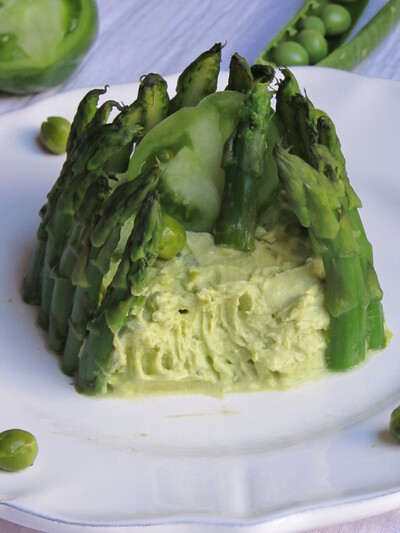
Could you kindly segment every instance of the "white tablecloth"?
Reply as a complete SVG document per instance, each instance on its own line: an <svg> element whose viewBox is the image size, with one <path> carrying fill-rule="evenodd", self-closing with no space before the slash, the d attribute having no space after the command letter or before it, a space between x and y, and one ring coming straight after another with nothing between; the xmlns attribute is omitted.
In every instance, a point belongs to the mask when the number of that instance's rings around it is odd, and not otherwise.
<svg viewBox="0 0 400 533"><path fill-rule="evenodd" d="M137 81L141 75L151 72L157 72L164 76L180 71L200 53L216 42L226 43L223 53L222 69L227 70L231 53L238 52L252 63L264 47L299 7L303 4L302 0L113 0L98 0L100 16L100 32L96 42L74 75L62 86L41 95L25 97L0 96L0 114L20 108L55 93L83 87L101 87L105 85ZM400 81L400 23L387 39L355 70L363 75L386 78ZM316 530L312 533L392 533L400 531L400 509L385 514L359 521ZM33 530L0 519L0 533L31 533ZM363 25L387 0L370 0L369 4L357 27Z"/></svg>

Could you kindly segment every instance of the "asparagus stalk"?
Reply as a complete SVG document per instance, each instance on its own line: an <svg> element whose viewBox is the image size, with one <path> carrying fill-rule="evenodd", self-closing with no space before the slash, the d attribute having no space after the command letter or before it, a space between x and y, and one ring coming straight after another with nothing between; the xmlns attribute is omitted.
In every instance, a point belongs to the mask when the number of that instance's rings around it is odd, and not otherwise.
<svg viewBox="0 0 400 533"><path fill-rule="evenodd" d="M256 63L250 67L253 78L254 83L270 83L274 80L275 76L275 70L272 66L259 64Z"/></svg>
<svg viewBox="0 0 400 533"><path fill-rule="evenodd" d="M138 95L138 100L144 105L145 111L143 126L146 133L149 131L166 117L168 113L169 103L169 98L167 90L167 83L159 74L151 73L142 78L139 88Z"/></svg>
<svg viewBox="0 0 400 533"><path fill-rule="evenodd" d="M253 88L254 82L253 74L250 67L245 59L237 53L234 53L231 58L229 68L229 73L228 84L224 90L231 90L240 92L245 93L249 92Z"/></svg>
<svg viewBox="0 0 400 533"><path fill-rule="evenodd" d="M99 96L106 91L96 89L88 92L81 101L71 125L70 135L67 144L67 157L59 178L51 190L48 195L47 203L41 208L40 213L41 220L37 234L37 241L35 247L33 256L29 270L23 281L22 289L24 301L31 304L40 305L42 288L42 269L44 262L47 239L46 225L57 200L59 194L65 180L68 175L70 162L69 156L75 147L78 138L84 129L93 117L96 110Z"/></svg>
<svg viewBox="0 0 400 533"><path fill-rule="evenodd" d="M157 257L158 248L161 231L161 217L159 200L156 191L149 192L138 213L132 233L128 241L116 274L108 288L106 294L98 311L88 327L89 331L79 362L77 381L77 389L81 392L88 394L102 393L106 391L109 377L118 367L119 363L113 356L113 346L114 338L121 330L129 319L132 312L141 299L140 292L147 282L148 269Z"/></svg>
<svg viewBox="0 0 400 533"><path fill-rule="evenodd" d="M289 69L281 68L280 70L284 77L280 82L276 95L276 112L283 125L288 145L292 147L292 153L301 156L303 155L303 150L298 130L298 126L296 112L292 104L292 100L294 96L300 94L300 90L296 79Z"/></svg>
<svg viewBox="0 0 400 533"><path fill-rule="evenodd" d="M381 302L383 294L374 266L372 245L368 241L358 208L361 208L361 202L357 195L351 186L348 177L345 165L345 160L341 150L340 142L337 136L335 128L333 123L329 117L323 116L318 119L318 127L320 142L334 155L335 161L339 161L336 167L338 178L344 183L344 193L341 197L342 204L347 213L358 243L360 260L364 278L369 295L369 302L367 310L366 329L366 334L367 346L369 350L375 350L383 348L386 344L382 303ZM317 153L316 160L324 161L320 154ZM330 168L329 164L325 161L325 168Z"/></svg>
<svg viewBox="0 0 400 533"><path fill-rule="evenodd" d="M121 239L121 232L126 223L134 223L135 218L142 203L150 191L155 189L159 176L159 168L155 167L139 175L135 180L123 183L115 189L104 205L103 213L97 220L93 227L89 227L86 233L81 254L75 262L71 278L76 287L70 319L68 333L62 361L62 370L69 375L73 375L77 369L79 353L87 333L87 324L93 316L100 302L101 289L104 276L109 272L113 255Z"/></svg>
<svg viewBox="0 0 400 533"><path fill-rule="evenodd" d="M93 223L93 216L98 213L109 193L110 189L109 180L107 176L101 176L88 188L81 204L75 216L74 222L67 242L61 256L58 268L53 268L52 273L52 278L54 282L49 318L49 323L48 344L51 349L60 355L63 353L65 342L68 332L70 314L72 309L73 297L75 290L71 280L74 267L83 245L86 228Z"/></svg>
<svg viewBox="0 0 400 533"><path fill-rule="evenodd" d="M93 118L97 110L98 101L100 96L106 93L107 87L103 89L95 89L91 90L87 93L79 104L75 116L71 125L70 133L68 138L66 150L67 154L70 153L76 144L81 134Z"/></svg>
<svg viewBox="0 0 400 533"><path fill-rule="evenodd" d="M177 81L176 94L170 101L169 110L169 115L184 107L190 107L195 106L206 96L216 91L220 67L222 44L217 42L213 47L199 56L182 72Z"/></svg>
<svg viewBox="0 0 400 533"><path fill-rule="evenodd" d="M215 231L216 243L222 245L249 251L253 250L255 245L255 232L258 209L258 196L262 183L264 160L268 127L273 115L273 111L270 104L273 93L268 90L268 85L260 83L256 85L248 95L241 109L237 128L225 145L222 165L225 169L225 185L221 208Z"/></svg>
<svg viewBox="0 0 400 533"><path fill-rule="evenodd" d="M275 152L279 176L292 208L302 225L308 229L314 251L322 256L326 275L326 307L330 315L330 324L327 343L326 360L329 369L342 370L355 366L365 358L366 348L366 313L369 297L362 270L357 239L348 216L340 201L342 184L331 180L299 157L277 146Z"/></svg>
<svg viewBox="0 0 400 533"><path fill-rule="evenodd" d="M136 124L141 125L146 133L167 116L169 103L169 97L167 91L167 83L160 75L152 73L141 77L137 98L130 106L125 108L121 113L124 117L124 124ZM122 173L127 170L132 153L134 143L138 144L142 139L138 138L129 143L120 151L111 157L105 170L117 173Z"/></svg>
<svg viewBox="0 0 400 533"><path fill-rule="evenodd" d="M59 213L59 208L58 203L66 189L74 179L80 179L75 169L76 163L80 160L83 167L85 162L89 159L92 151L84 149L87 144L96 133L99 124L105 123L114 104L111 100L105 103L96 111L88 125L81 133L78 139L74 144L64 164L59 177L48 196L48 206L42 219L43 227L46 232L45 250L40 274L41 278L41 291L40 302L41 306L39 314L39 324L44 329L48 329L48 325L51 299L52 293L54 286L53 281L50 275L52 269L56 264L63 247L54 258L51 254L54 238L50 228L55 219L59 219L58 226L63 227L62 213ZM68 232L64 236L65 240Z"/></svg>
<svg viewBox="0 0 400 533"><path fill-rule="evenodd" d="M289 71L284 70L284 80L278 90L278 96L282 88L283 93L279 100L285 104L276 109L287 128L292 127L293 137L297 136L297 142L292 148L293 153L302 157L315 168L326 175L331 181L335 181L339 188L338 193L342 209L355 235L364 282L368 291L369 299L366 321L366 326L360 327L365 333L365 340L369 351L384 347L386 343L383 312L381 301L383 294L373 264L372 248L366 236L358 209L361 207L361 201L351 186L347 174L345 161L333 122L327 115L316 118L316 111L311 102L305 97L296 92L296 83L293 83L294 77ZM288 91L287 86L292 86L292 90ZM338 337L342 338L339 331Z"/></svg>
<svg viewBox="0 0 400 533"><path fill-rule="evenodd" d="M43 324L47 320L49 332L49 346L58 353L62 353L68 329L68 317L72 307L72 296L73 292L68 264L71 260L64 258L60 266L60 262L69 238L73 240L71 246L67 246L66 255L73 249L73 254L78 255L82 243L80 236L86 225L101 207L104 187L98 188L99 178L103 173L103 168L113 154L123 148L142 133L142 129L136 125L127 125L123 122L125 117L122 113L110 124L103 124L94 130L93 135L89 137L84 147L86 156L76 161L73 167L75 176L64 189L60 195L54 215L48 222L47 229L49 236L47 244L45 262L43 270L43 290L40 316ZM80 210L86 215L82 218L74 215ZM64 298L64 306L59 305L61 294ZM60 291L54 289L57 283ZM98 190L96 195L93 190Z"/></svg>
<svg viewBox="0 0 400 533"><path fill-rule="evenodd" d="M128 144L134 137L142 135L142 128L136 125L125 125L122 118L119 117L110 124L103 124L94 130L81 147L82 157L76 159L72 166L72 175L70 180L62 190L57 201L56 207L46 226L48 237L42 277L42 296L39 320L39 324L46 329L49 327L49 319L54 283L54 278L57 274L58 264L74 222L74 215L80 205L87 190L103 171L104 166L113 154Z"/></svg>
<svg viewBox="0 0 400 533"><path fill-rule="evenodd" d="M232 90L245 93L251 90L256 83L266 83L268 84L272 82L275 76L275 69L268 65L255 64L250 67L245 58L236 53L232 55L230 62L228 84L224 90Z"/></svg>

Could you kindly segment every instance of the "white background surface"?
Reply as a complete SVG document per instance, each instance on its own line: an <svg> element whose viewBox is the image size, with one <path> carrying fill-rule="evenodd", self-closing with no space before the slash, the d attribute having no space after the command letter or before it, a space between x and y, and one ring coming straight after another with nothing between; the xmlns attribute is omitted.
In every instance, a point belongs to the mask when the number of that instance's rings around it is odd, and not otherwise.
<svg viewBox="0 0 400 533"><path fill-rule="evenodd" d="M196 56L217 41L226 42L223 57L222 69L226 70L231 54L237 51L251 63L274 35L303 2L298 0L163 0L98 0L100 15L100 34L95 44L73 77L60 88L35 97L0 97L0 114L18 108L54 93L82 87L91 87L137 81L140 76L151 71L166 75L180 71ZM400 27L398 26L388 39L356 70L368 76L384 77L400 81ZM400 510L357 522L318 530L325 533L374 532L400 532ZM29 533L29 529L0 520L0 533ZM385 0L371 0L360 25L384 4Z"/></svg>

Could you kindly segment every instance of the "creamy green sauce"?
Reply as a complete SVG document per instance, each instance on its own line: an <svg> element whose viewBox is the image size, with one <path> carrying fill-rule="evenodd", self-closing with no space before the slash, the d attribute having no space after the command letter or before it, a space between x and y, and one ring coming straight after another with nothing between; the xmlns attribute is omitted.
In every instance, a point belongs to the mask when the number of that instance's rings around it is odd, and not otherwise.
<svg viewBox="0 0 400 533"><path fill-rule="evenodd" d="M216 246L211 234L188 232L187 245L179 256L167 261L157 260L150 272L150 282L142 293L144 303L114 342L114 354L120 370L110 377L110 387L115 394L126 396L144 394L196 392L220 396L232 392L286 388L317 375L324 370L325 334L330 320L324 306L324 271L321 259L314 256L308 239L298 226L286 223L276 223L272 229L261 227L257 229L256 249L252 254Z"/></svg>

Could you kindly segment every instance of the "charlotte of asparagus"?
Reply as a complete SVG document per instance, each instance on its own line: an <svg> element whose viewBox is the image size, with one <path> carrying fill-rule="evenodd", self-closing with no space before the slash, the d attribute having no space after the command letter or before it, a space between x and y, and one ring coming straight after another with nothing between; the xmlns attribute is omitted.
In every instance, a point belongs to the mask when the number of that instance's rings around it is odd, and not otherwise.
<svg viewBox="0 0 400 533"><path fill-rule="evenodd" d="M153 72L141 79L136 100L128 106L109 100L98 107L98 101L107 89L91 90L80 103L71 128L64 165L40 212L41 219L31 266L23 282L23 297L26 302L39 306L39 324L48 331L48 346L62 356L61 365L65 373L76 377L78 391L89 394L105 393L110 375L118 370L118 362L113 356L114 338L119 335L141 301L140 293L147 283L149 269L157 257L162 237L163 213L168 211L160 187L162 172L156 154L133 179L126 173L131 155L149 131L185 107L193 107L217 89L222 47L218 42L186 68L178 80L175 96L170 100L165 80ZM314 253L322 257L326 277L325 304L331 320L327 334L326 363L330 369L343 370L358 365L369 351L383 348L386 343L382 305L382 293L374 267L372 248L366 236L359 213L361 202L350 184L339 140L334 125L328 116L318 113L308 98L302 94L292 73L283 67L277 89L273 84L278 73L268 66L248 64L238 53L231 58L228 84L222 95L236 94L241 103L232 133L225 144L221 165L225 173L224 189L214 233L216 244L250 252L254 249L255 232L260 214L272 204L279 193L285 197L301 225L307 229ZM188 175L183 178L189 182L195 178ZM194 150L187 139L181 140Z"/></svg>

